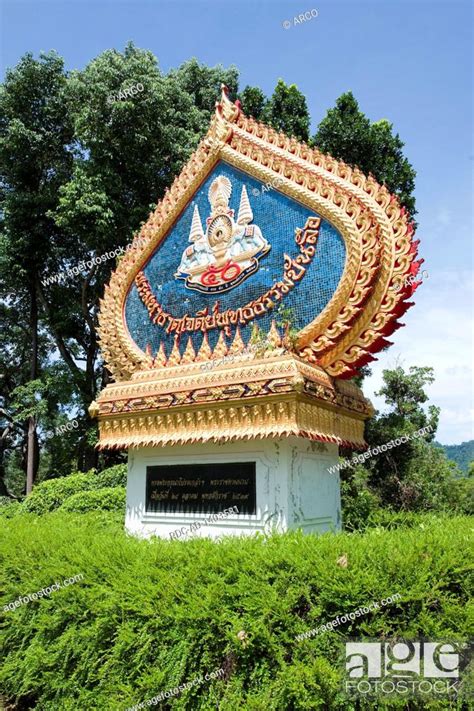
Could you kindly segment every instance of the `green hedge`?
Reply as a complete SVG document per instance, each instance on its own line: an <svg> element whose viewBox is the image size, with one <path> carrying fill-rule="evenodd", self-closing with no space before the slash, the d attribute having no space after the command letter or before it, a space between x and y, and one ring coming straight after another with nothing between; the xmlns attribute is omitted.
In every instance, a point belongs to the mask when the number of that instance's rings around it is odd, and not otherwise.
<svg viewBox="0 0 474 711"><path fill-rule="evenodd" d="M16 500L6 496L0 496L0 516L8 517L9 518L15 515L19 511L20 507L20 503Z"/></svg>
<svg viewBox="0 0 474 711"><path fill-rule="evenodd" d="M120 486L125 487L127 482L127 464L119 464L108 468L94 475L97 483L97 488L114 487L118 487Z"/></svg>
<svg viewBox="0 0 474 711"><path fill-rule="evenodd" d="M80 513L84 513L97 510L123 512L125 509L126 493L124 487L105 487L97 490L85 491L77 493L68 498L60 508L61 511Z"/></svg>
<svg viewBox="0 0 474 711"><path fill-rule="evenodd" d="M18 509L19 513L28 513L43 514L54 510L60 507L71 497L80 493L102 489L106 487L125 487L127 472L127 464L119 464L97 473L93 471L86 473L79 473L60 478L44 481L35 486L31 494L25 498Z"/></svg>
<svg viewBox="0 0 474 711"><path fill-rule="evenodd" d="M1 586L1 605L80 573L82 580L6 613L0 686L6 697L18 700L19 707L50 711L80 709L122 711L199 676L223 667L223 678L205 682L150 708L164 709L285 711L407 708L403 699L354 706L342 694L342 652L346 638L389 639L395 637L465 640L469 635L469 606L472 592L473 520L466 517L436 519L425 517L424 524L390 530L379 528L353 534L302 535L295 533L272 537L228 538L216 543L202 538L186 541L140 540L127 535L104 514L68 514L59 511L39 517L27 514L0 521L0 551L7 582ZM400 592L401 600L311 639L296 643L295 636L375 601L379 601ZM411 709L469 708L424 700L412 702Z"/></svg>

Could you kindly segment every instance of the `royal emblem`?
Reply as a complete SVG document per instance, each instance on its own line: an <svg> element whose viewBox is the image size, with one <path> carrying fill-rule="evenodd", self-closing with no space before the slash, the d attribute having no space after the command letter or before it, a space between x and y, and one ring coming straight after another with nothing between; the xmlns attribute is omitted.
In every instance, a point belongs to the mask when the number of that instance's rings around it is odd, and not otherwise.
<svg viewBox="0 0 474 711"><path fill-rule="evenodd" d="M189 238L190 245L184 250L178 270L174 276L178 279L184 279L187 287L205 293L216 293L231 290L259 269L259 260L272 249L258 226L252 224L253 214L245 185L242 190L237 221L234 220L234 211L228 207L233 185L226 176L220 176L211 183L208 196L212 210L206 221L206 233L203 229L197 204L194 209Z"/></svg>

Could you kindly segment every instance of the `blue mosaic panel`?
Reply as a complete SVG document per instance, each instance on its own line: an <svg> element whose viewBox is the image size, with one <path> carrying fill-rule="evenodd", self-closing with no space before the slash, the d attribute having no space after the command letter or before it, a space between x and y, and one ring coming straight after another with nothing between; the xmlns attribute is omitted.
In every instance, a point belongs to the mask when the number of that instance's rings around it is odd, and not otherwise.
<svg viewBox="0 0 474 711"><path fill-rule="evenodd" d="M283 277L284 253L295 259L300 252L295 240L295 228L304 228L307 218L315 214L302 205L272 188L264 190L261 182L223 162L219 162L194 196L143 270L157 299L165 310L175 317L192 316L207 306L211 310L216 300L220 301L220 311L238 308L259 297ZM220 175L226 176L233 183L229 204L237 217L242 187L246 186L253 215L252 224L258 226L272 249L259 260L259 269L240 284L228 291L217 294L206 294L189 289L183 281L175 277L183 252L189 245L189 236L194 207L198 205L203 227L211 209L208 198L208 190L213 180ZM345 245L340 233L327 221L322 219L315 254L304 276L282 300L283 307L292 309L295 318L294 327L302 328L314 319L326 306L335 292L343 272L345 261ZM125 316L130 335L143 351L149 343L154 355L163 341L167 355L174 344L174 335L166 333L165 328L152 323L147 310L133 284L126 300ZM269 330L273 316L269 312L255 319L264 332ZM219 329L208 331L209 343L213 348L217 341ZM192 335L194 349L199 349L203 336L199 331ZM251 325L240 326L244 342L250 339ZM189 333L184 333L179 348L184 351Z"/></svg>

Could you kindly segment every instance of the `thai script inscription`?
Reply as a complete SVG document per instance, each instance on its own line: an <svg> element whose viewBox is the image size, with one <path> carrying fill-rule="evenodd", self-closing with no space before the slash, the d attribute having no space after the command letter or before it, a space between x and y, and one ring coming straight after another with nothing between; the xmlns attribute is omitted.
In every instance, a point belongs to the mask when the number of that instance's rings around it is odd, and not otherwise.
<svg viewBox="0 0 474 711"><path fill-rule="evenodd" d="M321 219L317 217L310 217L307 221L305 228L298 228L295 232L295 240L301 252L293 260L288 254L284 254L284 268L283 279L274 283L272 287L261 296L236 309L219 310L219 301L215 302L209 314L209 307L196 312L195 317L187 314L179 318L164 310L163 306L158 302L144 273L140 271L134 280L141 300L146 307L150 318L153 323L165 329L168 334L172 333L181 334L185 332L207 331L219 328L227 328L232 325L245 325L274 307L305 275L307 268L314 258Z"/></svg>

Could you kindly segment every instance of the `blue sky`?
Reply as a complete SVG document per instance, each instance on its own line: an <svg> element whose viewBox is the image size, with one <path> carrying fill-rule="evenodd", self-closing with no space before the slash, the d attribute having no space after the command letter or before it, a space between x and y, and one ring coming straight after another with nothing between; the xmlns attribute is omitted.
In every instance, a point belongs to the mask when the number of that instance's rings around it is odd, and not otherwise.
<svg viewBox="0 0 474 711"><path fill-rule="evenodd" d="M155 53L164 72L194 56L206 64L235 64L241 73L241 86L257 85L270 95L279 77L296 84L307 97L313 130L341 93L352 89L362 109L373 120L389 118L404 141L406 153L418 173L416 189L421 257L429 276L415 293L416 304L403 319L406 327L393 334L394 346L382 355L364 389L378 407L382 404L373 394L379 385L383 367L392 367L398 359L405 365L433 365L437 380L429 390L431 400L443 409L437 438L444 443L457 443L473 437L472 366L472 172L474 153L472 142L472 5L466 2L384 0L342 2L338 0L248 1L207 0L166 2L64 0L60 2L5 0L1 3L1 70L15 65L24 53L55 49L65 58L67 69L81 68L108 47L122 50L128 40ZM294 16L317 9L317 17L295 25Z"/></svg>

